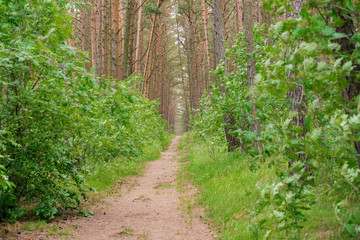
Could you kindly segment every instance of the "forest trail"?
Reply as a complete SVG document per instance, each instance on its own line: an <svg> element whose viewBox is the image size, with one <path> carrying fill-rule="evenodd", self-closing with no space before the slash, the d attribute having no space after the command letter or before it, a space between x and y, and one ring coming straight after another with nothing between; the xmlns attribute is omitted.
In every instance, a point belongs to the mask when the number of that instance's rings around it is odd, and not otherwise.
<svg viewBox="0 0 360 240"><path fill-rule="evenodd" d="M188 195L194 193L192 186L185 186L187 190L178 192L176 188L177 184L177 171L181 165L177 160L179 156L177 149L180 137L175 137L166 151L161 154L161 158L156 161L148 163L145 174L135 179L133 183L134 186L127 189L122 189L122 197L111 196L105 200L107 206L98 213L95 213L92 218L81 218L73 220L70 224L76 227L71 239L87 240L124 239L174 240L176 239L191 240L208 240L213 238L209 226L197 216L189 216L182 205L184 197L188 198ZM192 215L196 215L193 211Z"/></svg>

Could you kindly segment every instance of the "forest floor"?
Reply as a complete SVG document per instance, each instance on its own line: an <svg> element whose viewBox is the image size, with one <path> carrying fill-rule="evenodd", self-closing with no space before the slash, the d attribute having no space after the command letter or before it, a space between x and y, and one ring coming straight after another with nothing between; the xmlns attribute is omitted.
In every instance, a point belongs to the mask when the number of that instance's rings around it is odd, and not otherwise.
<svg viewBox="0 0 360 240"><path fill-rule="evenodd" d="M80 240L135 239L164 240L173 240L177 239L190 240L209 240L214 238L214 234L210 228L208 223L204 222L204 214L202 209L194 204L195 196L197 192L194 186L183 180L179 180L178 176L181 165L187 163L180 163L181 154L177 149L180 137L175 137L166 151L161 154L161 158L153 162L147 164L145 173L141 176L135 177L128 182L121 185L117 192L106 198L93 208L94 215L90 218L74 216L68 218L57 225L57 228L66 229L66 234L55 234L51 236L34 232L21 232L17 239L32 239L35 233L36 239L76 239Z"/></svg>

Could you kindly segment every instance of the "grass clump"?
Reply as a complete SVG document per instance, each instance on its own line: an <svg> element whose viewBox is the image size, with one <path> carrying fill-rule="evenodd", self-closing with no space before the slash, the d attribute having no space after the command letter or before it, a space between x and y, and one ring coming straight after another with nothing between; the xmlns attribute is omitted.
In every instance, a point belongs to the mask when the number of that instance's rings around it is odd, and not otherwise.
<svg viewBox="0 0 360 240"><path fill-rule="evenodd" d="M223 239L250 239L251 235L249 228L249 222L251 221L250 210L255 206L260 194L259 186L275 181L275 171L273 167L266 167L262 168L257 171L251 171L249 168L249 159L246 155L238 153L227 154L218 150L213 158L213 153L209 152L207 147L203 145L199 145L195 148L187 145L189 163L186 167L190 177L196 185L200 187L202 194L200 202L205 208L207 215L215 225Z"/></svg>
<svg viewBox="0 0 360 240"><path fill-rule="evenodd" d="M263 198L262 193L266 187L281 181L277 171L279 167L286 167L286 165L280 166L270 164L271 159L265 160L260 164L256 170L251 169L253 158L243 153L235 152L229 153L218 147L214 147L210 152L209 147L202 143L196 143L186 144L183 137L182 147L186 149L188 153L187 158L189 162L184 169L189 173L187 177L191 179L193 183L199 187L201 194L199 202L205 209L206 215L218 232L221 239L289 239L285 232L278 228L274 211L280 208L271 200L259 212L259 207ZM341 236L341 229L338 218L334 213L334 203L339 197L336 193L329 191L330 186L324 184L313 187L313 195L316 196L315 204L306 212L306 222L301 230L301 239L347 239Z"/></svg>
<svg viewBox="0 0 360 240"><path fill-rule="evenodd" d="M137 157L133 158L129 158L123 157L116 158L108 162L99 164L93 166L89 173L86 177L86 181L88 185L92 187L97 191L109 191L116 181L122 180L127 177L136 175L142 172L144 168L146 162L155 160L160 157L160 152L167 146L169 142L170 136L168 136L164 142L156 141L151 144L145 146L142 152L142 154Z"/></svg>
<svg viewBox="0 0 360 240"><path fill-rule="evenodd" d="M32 222L28 224L23 225L22 228L27 231L42 231L40 232L44 231L44 230L47 226L47 225L46 221L42 220L38 220L40 221Z"/></svg>

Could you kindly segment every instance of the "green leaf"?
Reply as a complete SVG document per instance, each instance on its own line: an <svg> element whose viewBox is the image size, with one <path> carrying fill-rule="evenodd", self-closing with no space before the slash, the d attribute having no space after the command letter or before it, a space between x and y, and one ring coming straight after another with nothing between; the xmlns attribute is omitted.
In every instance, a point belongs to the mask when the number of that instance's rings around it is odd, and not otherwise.
<svg viewBox="0 0 360 240"><path fill-rule="evenodd" d="M335 33L335 29L329 26L325 26L321 32L319 32L325 36L333 36Z"/></svg>
<svg viewBox="0 0 360 240"><path fill-rule="evenodd" d="M332 34L332 39L339 39L347 37L347 35L343 33L340 33L336 32Z"/></svg>

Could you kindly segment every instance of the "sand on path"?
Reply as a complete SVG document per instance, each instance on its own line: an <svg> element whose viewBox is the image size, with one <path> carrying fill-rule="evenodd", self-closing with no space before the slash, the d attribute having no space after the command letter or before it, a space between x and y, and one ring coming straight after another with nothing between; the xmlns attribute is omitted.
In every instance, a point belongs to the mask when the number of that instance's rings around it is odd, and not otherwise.
<svg viewBox="0 0 360 240"><path fill-rule="evenodd" d="M92 218L80 218L72 220L70 224L76 227L70 238L82 240L131 239L172 240L178 239L187 240L210 240L214 238L210 226L197 216L191 216L183 209L182 202L183 193L179 192L176 187L177 183L178 170L181 164L177 161L179 158L179 153L177 149L180 137L175 137L166 151L161 154L161 158L153 162L148 163L146 169L145 174L132 180L137 184L128 190L122 193L120 197L113 196L105 199L106 205L100 213L94 214Z"/></svg>

